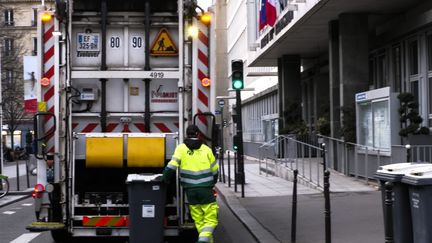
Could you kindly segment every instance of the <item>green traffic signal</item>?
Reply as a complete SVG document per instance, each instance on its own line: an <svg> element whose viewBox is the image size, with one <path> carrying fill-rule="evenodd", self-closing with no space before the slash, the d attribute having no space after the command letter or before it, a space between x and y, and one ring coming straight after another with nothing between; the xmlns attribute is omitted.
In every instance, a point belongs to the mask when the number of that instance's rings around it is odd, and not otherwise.
<svg viewBox="0 0 432 243"><path fill-rule="evenodd" d="M238 90L243 89L243 81L241 80L233 80L232 84L232 88L235 90Z"/></svg>
<svg viewBox="0 0 432 243"><path fill-rule="evenodd" d="M232 89L235 90L240 90L244 88L243 66L243 61L241 60L233 60L231 64L232 72Z"/></svg>

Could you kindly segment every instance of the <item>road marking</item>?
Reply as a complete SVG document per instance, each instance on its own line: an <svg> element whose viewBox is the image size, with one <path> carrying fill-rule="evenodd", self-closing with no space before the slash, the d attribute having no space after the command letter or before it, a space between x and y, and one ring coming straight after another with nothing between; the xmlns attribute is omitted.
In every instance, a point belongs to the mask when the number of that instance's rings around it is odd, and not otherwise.
<svg viewBox="0 0 432 243"><path fill-rule="evenodd" d="M26 207L34 205L31 203L25 203L20 205L25 206L26 206Z"/></svg>
<svg viewBox="0 0 432 243"><path fill-rule="evenodd" d="M17 207L15 208L11 208L11 210L18 210L23 209L21 207Z"/></svg>
<svg viewBox="0 0 432 243"><path fill-rule="evenodd" d="M14 240L9 243L27 243L34 239L35 238L42 233L26 233L24 234L23 234Z"/></svg>
<svg viewBox="0 0 432 243"><path fill-rule="evenodd" d="M11 215L12 214L17 213L14 211L4 211L3 214Z"/></svg>

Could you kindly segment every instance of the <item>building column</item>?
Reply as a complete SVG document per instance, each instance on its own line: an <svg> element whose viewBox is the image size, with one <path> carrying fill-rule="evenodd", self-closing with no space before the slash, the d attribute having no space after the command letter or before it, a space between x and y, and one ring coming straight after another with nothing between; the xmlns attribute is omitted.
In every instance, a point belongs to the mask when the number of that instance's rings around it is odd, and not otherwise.
<svg viewBox="0 0 432 243"><path fill-rule="evenodd" d="M368 34L368 16L365 14L340 14L338 22L334 21L330 22L330 47L329 51L330 61L330 84L331 114L332 136L339 136L340 127L350 130L355 130L355 96L356 93L368 90L368 57L369 53ZM350 140L350 138L346 137L344 138Z"/></svg>
<svg viewBox="0 0 432 243"><path fill-rule="evenodd" d="M298 115L301 119L301 76L300 69L301 61L300 56L296 55L285 55L278 59L278 72L279 80L278 84L279 96L279 117L281 118L279 121L279 130L283 132L286 128L287 118Z"/></svg>
<svg viewBox="0 0 432 243"><path fill-rule="evenodd" d="M340 86L339 67L339 22L336 20L329 22L329 87L330 109L330 126L331 132L330 136L340 138L340 101L339 90Z"/></svg>

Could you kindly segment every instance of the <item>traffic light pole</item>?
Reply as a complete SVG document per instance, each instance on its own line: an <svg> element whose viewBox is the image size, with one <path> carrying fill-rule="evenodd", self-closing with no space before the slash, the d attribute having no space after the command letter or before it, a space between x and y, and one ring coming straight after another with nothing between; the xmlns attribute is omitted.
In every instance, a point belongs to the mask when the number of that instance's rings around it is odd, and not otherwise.
<svg viewBox="0 0 432 243"><path fill-rule="evenodd" d="M244 197L244 186L245 182L244 163L244 157L242 131L242 122L241 101L241 92L240 90L236 90L236 110L237 118L236 135L238 136L239 142L238 146L237 155L238 170L240 174L241 191L242 197L243 199Z"/></svg>

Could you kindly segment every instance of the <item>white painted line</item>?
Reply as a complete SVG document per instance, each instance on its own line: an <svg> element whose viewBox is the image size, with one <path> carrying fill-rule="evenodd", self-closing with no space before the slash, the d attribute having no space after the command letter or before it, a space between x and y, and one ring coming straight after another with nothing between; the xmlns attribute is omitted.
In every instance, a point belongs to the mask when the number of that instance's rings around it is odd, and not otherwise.
<svg viewBox="0 0 432 243"><path fill-rule="evenodd" d="M18 210L23 209L21 207L17 207L15 208L11 208L11 210Z"/></svg>
<svg viewBox="0 0 432 243"><path fill-rule="evenodd" d="M24 234L23 234L14 240L9 243L27 243L34 239L35 238L42 233L26 233Z"/></svg>
<svg viewBox="0 0 432 243"><path fill-rule="evenodd" d="M34 205L31 203L25 203L20 205L25 206L26 206L26 207Z"/></svg>
<svg viewBox="0 0 432 243"><path fill-rule="evenodd" d="M17 213L14 211L4 211L3 214L11 215L12 214Z"/></svg>

